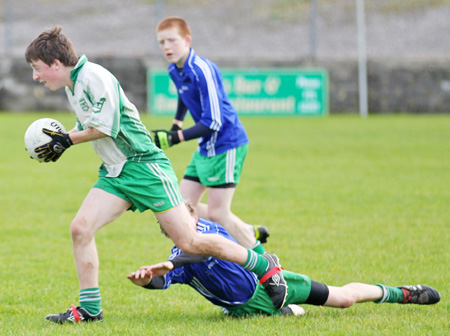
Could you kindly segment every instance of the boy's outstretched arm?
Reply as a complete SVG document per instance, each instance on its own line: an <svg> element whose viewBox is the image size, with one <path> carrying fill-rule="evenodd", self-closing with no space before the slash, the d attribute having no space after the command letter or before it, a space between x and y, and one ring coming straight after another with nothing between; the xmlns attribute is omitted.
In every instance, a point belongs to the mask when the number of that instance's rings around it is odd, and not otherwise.
<svg viewBox="0 0 450 336"><path fill-rule="evenodd" d="M149 289L163 289L165 281L163 276L153 276L148 270L149 266L143 266L135 272L130 273L127 277L131 281L136 285Z"/></svg>
<svg viewBox="0 0 450 336"><path fill-rule="evenodd" d="M152 276L151 273L147 272L147 267L150 267L148 266L142 266L140 269L127 275L127 278L131 281L136 285L141 286L145 286L149 284L152 280Z"/></svg>
<svg viewBox="0 0 450 336"><path fill-rule="evenodd" d="M129 274L127 278L135 284L150 289L162 289L164 285L164 280L163 276L167 273L176 268L191 264L199 263L209 258L210 257L199 255L182 254L169 261L162 262L157 264L147 266L143 266L138 270Z"/></svg>

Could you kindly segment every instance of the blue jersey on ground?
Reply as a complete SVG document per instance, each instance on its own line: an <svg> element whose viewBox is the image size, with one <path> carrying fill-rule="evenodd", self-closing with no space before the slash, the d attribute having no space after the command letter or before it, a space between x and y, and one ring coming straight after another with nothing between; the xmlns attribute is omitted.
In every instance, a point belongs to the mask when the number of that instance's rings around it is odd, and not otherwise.
<svg viewBox="0 0 450 336"><path fill-rule="evenodd" d="M169 74L176 86L179 97L190 112L195 122L199 122L214 131L212 134L199 138L199 149L200 155L211 157L237 147L247 144L249 141L245 129L240 121L234 108L231 104L224 88L220 71L216 65L210 61L199 56L191 48L189 56L182 69L178 69L175 64L171 64L168 69Z"/></svg>
<svg viewBox="0 0 450 336"><path fill-rule="evenodd" d="M242 304L248 301L254 293L258 280L256 274L246 270L239 265L235 263L210 257L202 262L177 268L167 273L164 277L165 283L163 289L167 289L172 284L185 284L189 285L214 304L227 308ZM202 234L217 234L225 237L230 240L235 241L223 227L216 223L203 219L199 219L197 227L197 231ZM169 259L171 260L183 252L175 246Z"/></svg>

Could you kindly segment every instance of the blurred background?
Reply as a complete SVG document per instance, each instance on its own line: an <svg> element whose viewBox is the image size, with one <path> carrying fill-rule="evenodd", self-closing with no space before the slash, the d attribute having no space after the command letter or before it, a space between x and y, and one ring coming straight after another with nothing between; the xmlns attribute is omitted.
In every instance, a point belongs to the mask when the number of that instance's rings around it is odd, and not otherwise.
<svg viewBox="0 0 450 336"><path fill-rule="evenodd" d="M0 110L18 111L41 110L64 110L68 108L64 91L50 92L32 81L32 74L24 59L24 52L29 43L43 31L57 25L63 26L63 31L72 41L78 54L86 54L90 60L101 64L115 74L129 97L142 112L150 112L147 71L164 70L167 66L160 53L155 36L155 26L165 16L181 16L190 24L193 38L193 47L198 54L210 59L222 68L244 70L272 69L273 71L289 69L318 69L327 73L327 113L361 113L361 92L366 101L368 113L450 113L450 0L243 0L97 0L93 1L63 0L0 0Z"/></svg>

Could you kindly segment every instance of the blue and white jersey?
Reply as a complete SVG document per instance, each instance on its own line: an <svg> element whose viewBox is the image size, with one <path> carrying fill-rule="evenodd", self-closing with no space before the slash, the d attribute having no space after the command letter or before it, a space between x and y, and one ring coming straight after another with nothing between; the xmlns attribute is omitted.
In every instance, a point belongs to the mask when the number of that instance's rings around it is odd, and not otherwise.
<svg viewBox="0 0 450 336"><path fill-rule="evenodd" d="M168 71L177 89L179 96L190 112L195 122L199 122L215 132L207 136L199 138L199 143L198 150L201 155L209 157L217 155L234 148L245 145L249 142L245 129L240 121L234 108L231 104L224 88L220 71L218 67L210 61L199 56L191 49L187 60L181 71L173 63L169 66Z"/></svg>
<svg viewBox="0 0 450 336"><path fill-rule="evenodd" d="M231 307L242 304L250 299L254 293L258 280L256 274L246 270L238 264L211 257L202 262L177 268L167 273L164 277L165 283L163 289L167 289L172 284L185 284L189 285L214 304L223 307ZM202 219L198 220L197 231L202 234L217 234L225 237L230 240L235 241L222 226L214 222ZM175 246L169 259L171 260L183 252Z"/></svg>

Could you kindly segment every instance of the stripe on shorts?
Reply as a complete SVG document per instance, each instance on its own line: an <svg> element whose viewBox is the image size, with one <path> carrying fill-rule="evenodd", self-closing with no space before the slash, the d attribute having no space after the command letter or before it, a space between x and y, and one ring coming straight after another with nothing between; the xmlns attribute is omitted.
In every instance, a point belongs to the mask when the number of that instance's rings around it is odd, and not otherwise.
<svg viewBox="0 0 450 336"><path fill-rule="evenodd" d="M180 198L176 188L171 180L164 171L159 165L158 163L147 163L147 165L154 174L159 177L166 192L167 196L168 196L172 206L175 206L182 202Z"/></svg>
<svg viewBox="0 0 450 336"><path fill-rule="evenodd" d="M226 183L234 183L234 172L236 161L236 148L227 151L226 158Z"/></svg>

